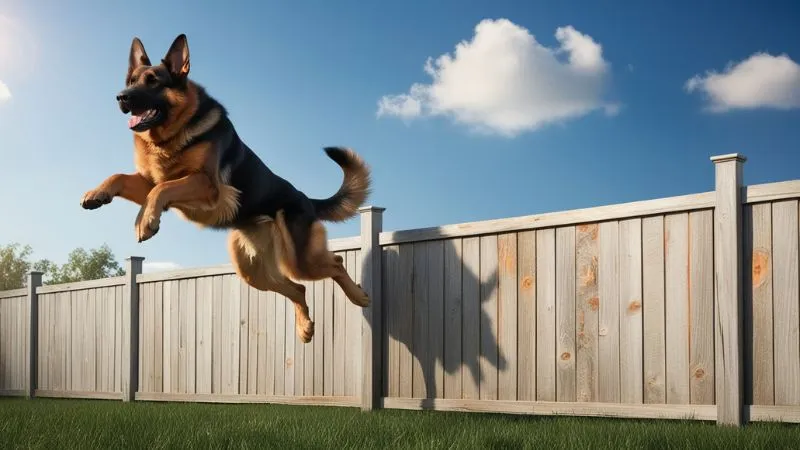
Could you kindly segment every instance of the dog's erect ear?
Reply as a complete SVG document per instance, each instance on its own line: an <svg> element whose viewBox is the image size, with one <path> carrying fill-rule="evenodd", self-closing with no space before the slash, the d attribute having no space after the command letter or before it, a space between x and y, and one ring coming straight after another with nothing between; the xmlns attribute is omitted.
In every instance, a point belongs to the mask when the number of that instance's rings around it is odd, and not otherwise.
<svg viewBox="0 0 800 450"><path fill-rule="evenodd" d="M152 65L140 39L135 36L132 42L129 55L129 66L126 78L126 83L135 69L143 65Z"/></svg>
<svg viewBox="0 0 800 450"><path fill-rule="evenodd" d="M166 55L162 60L164 64L173 76L180 79L183 79L187 77L190 69L190 61L188 43L185 34L180 34L173 42Z"/></svg>

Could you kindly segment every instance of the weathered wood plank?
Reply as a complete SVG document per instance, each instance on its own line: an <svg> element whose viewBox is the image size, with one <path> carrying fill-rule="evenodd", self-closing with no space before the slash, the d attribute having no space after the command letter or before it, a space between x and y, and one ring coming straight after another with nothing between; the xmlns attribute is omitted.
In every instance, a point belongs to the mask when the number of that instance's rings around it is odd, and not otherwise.
<svg viewBox="0 0 800 450"><path fill-rule="evenodd" d="M576 354L576 385L578 402L596 402L598 398L598 329L599 323L598 314L599 304L597 278L598 274L598 224L586 224L577 226L576 233Z"/></svg>
<svg viewBox="0 0 800 450"><path fill-rule="evenodd" d="M172 358L172 343L173 339L172 314L172 285L178 281L170 280L162 283L162 356L163 379L161 392L167 393L172 392L172 373L173 369Z"/></svg>
<svg viewBox="0 0 800 450"><path fill-rule="evenodd" d="M195 392L199 394L205 394L212 393L212 336L214 321L212 316L213 306L213 301L212 278L208 277L196 279L197 303L197 317L196 330L198 338L196 345L196 368L195 373L196 381ZM188 323L193 323L190 319ZM188 370L192 371L191 366Z"/></svg>
<svg viewBox="0 0 800 450"><path fill-rule="evenodd" d="M536 231L525 231L519 233L517 240L518 251L517 255L519 279L518 288L518 329L517 364L518 377L517 384L517 400L532 401L536 399L536 294L537 290L536 251Z"/></svg>
<svg viewBox="0 0 800 450"><path fill-rule="evenodd" d="M260 355L259 346L260 334L259 334L261 311L264 307L259 300L259 291L252 287L241 281L242 287L246 290L248 302L247 313L247 348L247 371L245 388L240 392L254 395L258 393L259 380L263 375L259 371L264 355Z"/></svg>
<svg viewBox="0 0 800 450"><path fill-rule="evenodd" d="M89 280L71 283L55 284L50 284L41 286L36 289L37 294L58 293L73 291L78 291L106 287L121 286L125 284L125 279L124 275L119 277L112 277Z"/></svg>
<svg viewBox="0 0 800 450"><path fill-rule="evenodd" d="M678 213L665 216L665 237L666 241L665 258L665 312L667 387L666 402L670 404L686 404L690 403L689 368L689 272L688 268L689 256L689 213Z"/></svg>
<svg viewBox="0 0 800 450"><path fill-rule="evenodd" d="M393 409L425 410L534 415L553 416L575 416L627 418L697 420L711 421L716 419L716 407L711 405L669 405L663 404L653 405L600 403L594 402L552 402L465 400L436 399L432 400L388 398L384 400L383 407Z"/></svg>
<svg viewBox="0 0 800 450"><path fill-rule="evenodd" d="M480 364L481 350L480 331L483 320L481 301L480 258L480 241L478 237L463 238L462 245L463 258L462 287L462 311L463 315L462 330L472 330L462 334L462 350L463 354L462 377L462 391L464 399L476 399L480 398L481 371Z"/></svg>
<svg viewBox="0 0 800 450"><path fill-rule="evenodd" d="M399 336L401 324L399 318L404 308L400 303L399 264L399 246L387 246L382 249L383 255L383 272L384 302L383 306L386 336L386 348L384 378L384 396L393 397L399 396L400 382L400 348L401 344Z"/></svg>
<svg viewBox="0 0 800 450"><path fill-rule="evenodd" d="M314 307L315 333L316 336L314 344L314 395L317 396L323 395L324 391L324 367L325 361L324 348L325 330L327 327L325 320L325 285L323 281L315 281L314 294Z"/></svg>
<svg viewBox="0 0 800 450"><path fill-rule="evenodd" d="M222 379L223 367L227 366L225 356L223 352L224 347L223 342L227 339L229 319L228 314L228 308L223 308L223 279L226 275L216 275L211 278L212 290L212 330L211 363L212 371L211 376L213 393L222 393L223 380Z"/></svg>
<svg viewBox="0 0 800 450"><path fill-rule="evenodd" d="M215 394L170 394L148 393L141 393L136 396L136 400L147 401L184 402L211 403L265 403L293 405L321 406L356 407L360 406L360 397L326 396L301 397L287 396L259 395Z"/></svg>
<svg viewBox="0 0 800 450"><path fill-rule="evenodd" d="M74 291L65 293L62 297L63 301L59 302L59 308L60 312L56 315L60 331L57 337L58 371L59 373L57 377L58 383L55 385L66 389L74 385L71 378L72 366L74 364L80 369L80 359L76 363L70 357L70 350L72 346L80 346L80 341L73 343L73 327L76 323L60 319L68 317L71 312L77 313L78 309L72 306L76 301L76 296ZM85 324L81 324L82 329Z"/></svg>
<svg viewBox="0 0 800 450"><path fill-rule="evenodd" d="M714 330L713 221L713 212L707 211L689 212L690 295L690 403L695 404L714 404L715 377L714 372L715 361L714 350Z"/></svg>
<svg viewBox="0 0 800 450"><path fill-rule="evenodd" d="M800 313L799 309L800 280L798 270L798 229L798 201L794 200L776 201L772 205L773 221L774 276L773 281L775 342L774 340L775 405L800 405Z"/></svg>
<svg viewBox="0 0 800 450"><path fill-rule="evenodd" d="M165 283L165 294L168 293L169 299L169 306L168 304L170 330L169 331L170 340L169 345L169 363L170 367L169 376L165 373L165 382L169 379L169 390L165 388L165 392L182 392L179 388L181 384L181 354L184 350L185 346L181 340L181 315L188 312L180 310L182 281L173 280Z"/></svg>
<svg viewBox="0 0 800 450"><path fill-rule="evenodd" d="M276 293L270 291L259 293L259 299L265 306L265 319L261 322L260 329L263 329L265 337L261 341L265 349L265 367L263 371L265 374L265 388L264 395L275 395L276 391L276 360L278 357L276 349L278 333L276 322L277 318L276 314L278 301Z"/></svg>
<svg viewBox="0 0 800 450"><path fill-rule="evenodd" d="M114 392L123 392L122 387L123 380L122 369L122 354L124 350L122 341L123 331L122 319L123 315L123 298L124 286L118 286L114 288L115 296L114 300L115 308L114 317L115 315L115 337L114 372Z"/></svg>
<svg viewBox="0 0 800 450"><path fill-rule="evenodd" d="M800 180L791 180L789 181L775 182L760 184L746 186L744 195L746 203L767 202L781 200L800 198Z"/></svg>
<svg viewBox="0 0 800 450"><path fill-rule="evenodd" d="M225 291L223 298L226 306L229 310L228 320L229 324L228 334L226 336L226 349L223 351L227 353L227 368L222 369L228 372L223 384L225 393L235 394L239 393L240 379L240 356L246 361L246 355L240 355L240 340L242 332L241 293L241 288L237 275L229 275L224 277L223 282L223 287Z"/></svg>
<svg viewBox="0 0 800 450"><path fill-rule="evenodd" d="M296 365L295 354L295 345L298 339L296 334L295 319L295 310L294 305L287 296L283 296L284 308L284 357L283 361L284 381L284 387L283 394L289 396L295 395L295 369ZM346 321L343 320L341 324L337 324L343 329L342 336L346 331ZM341 360L346 360L346 354L344 353L337 355ZM345 305L346 299L342 299L342 309Z"/></svg>
<svg viewBox="0 0 800 450"><path fill-rule="evenodd" d="M413 269L413 338L412 351L413 355L412 366L412 394L414 398L427 398L429 390L432 385L429 375L432 374L428 342L428 322L429 318L428 301L428 281L429 280L427 242L413 243L413 252L414 256Z"/></svg>
<svg viewBox="0 0 800 450"><path fill-rule="evenodd" d="M286 310L288 301L283 295L276 294L271 298L275 305L275 315L273 325L275 330L274 373L274 395L285 395L285 384L286 342ZM335 386L337 373L332 374L332 380ZM334 350L336 349L334 339ZM335 299L331 301L334 303Z"/></svg>
<svg viewBox="0 0 800 450"><path fill-rule="evenodd" d="M599 358L598 371L599 379L598 401L603 402L618 403L620 399L620 350L619 329L620 325L619 302L619 225L617 221L607 221L599 224L599 274L598 278L599 310L598 346Z"/></svg>
<svg viewBox="0 0 800 450"><path fill-rule="evenodd" d="M536 335L537 355L536 371L537 401L556 401L556 382L557 378L556 361L556 254L555 228L536 230L536 266L537 270L536 321L537 337Z"/></svg>
<svg viewBox="0 0 800 450"><path fill-rule="evenodd" d="M619 226L619 300L618 304L620 320L620 403L635 404L643 403L644 388L643 383L644 366L643 361L643 330L642 309L643 289L642 291L643 268L642 251L643 247L642 220L637 218L620 221Z"/></svg>
<svg viewBox="0 0 800 450"><path fill-rule="evenodd" d="M270 335L272 335L273 326L269 319L274 312L274 304L269 300L268 292L264 291L257 292L258 312L257 333L258 337L258 355L256 393L259 395L266 395L270 392L273 381L273 367L271 359Z"/></svg>
<svg viewBox="0 0 800 450"><path fill-rule="evenodd" d="M399 396L408 398L413 397L413 387L412 383L414 354L412 354L414 333L414 294L413 290L414 280L414 248L412 244L399 245L399 256L398 254L399 269L397 274L398 296L394 299L399 310L397 317L399 324L398 336L400 344L399 349L399 365L400 369L399 376Z"/></svg>
<svg viewBox="0 0 800 450"><path fill-rule="evenodd" d="M773 344L774 340L773 315L773 257L772 234L772 203L751 204L747 216L748 229L744 235L751 235L750 256L750 301L752 310L751 315L751 356L750 362L752 373L752 404L757 405L773 405L775 400L774 395L774 357Z"/></svg>
<svg viewBox="0 0 800 450"><path fill-rule="evenodd" d="M346 382L345 377L346 345L346 327L345 302L348 302L343 290L338 284L334 284L333 289L333 316L332 320L333 330L333 349L332 353L333 361L333 395L338 396L344 396ZM339 256L345 257L340 254Z"/></svg>
<svg viewBox="0 0 800 450"><path fill-rule="evenodd" d="M556 400L560 402L576 402L576 374L575 342L576 332L575 325L576 263L576 235L574 226L565 226L556 229L556 363Z"/></svg>
<svg viewBox="0 0 800 450"><path fill-rule="evenodd" d="M666 404L666 341L665 318L665 242L664 220L663 216L654 216L642 219L642 275L643 331L644 337L643 348L644 386L643 401L648 404Z"/></svg>
<svg viewBox="0 0 800 450"><path fill-rule="evenodd" d="M163 312L163 282L154 283L153 320L154 341L153 368L154 380L152 388L154 392L163 392L163 333L164 329Z"/></svg>
<svg viewBox="0 0 800 450"><path fill-rule="evenodd" d="M306 344L304 350L304 367L303 374L304 384L303 391L305 396L312 396L317 395L314 390L315 382L315 372L314 363L317 343L320 340L317 335L316 320L315 316L317 308L315 302L316 295L315 290L317 283L312 281L306 283L306 296L309 309L309 316L315 323L315 336L310 343Z"/></svg>
<svg viewBox="0 0 800 450"><path fill-rule="evenodd" d="M445 310L444 323L444 393L443 397L452 399L461 398L462 392L462 374L461 370L462 360L462 239L445 240L444 251L444 306ZM394 361L390 355L390 373L395 369ZM394 392L390 390L389 397L395 397ZM387 275L391 268L387 266ZM391 307L387 312L392 312Z"/></svg>
<svg viewBox="0 0 800 450"><path fill-rule="evenodd" d="M667 213L710 208L714 206L715 192L702 193L648 200L566 211L474 222L448 225L419 229L385 232L380 233L380 244L383 245L458 237L476 236L485 234L548 228L561 226L582 224Z"/></svg>
<svg viewBox="0 0 800 450"><path fill-rule="evenodd" d="M189 280L184 279L175 281L178 285L178 302L179 324L177 329L178 343L178 356L177 371L178 373L177 384L173 393L188 393L188 339L191 338L195 342L195 335L188 336L188 320L195 319L191 322L195 322L198 318L194 315L189 314L188 296ZM194 284L194 279L191 283Z"/></svg>
<svg viewBox="0 0 800 450"><path fill-rule="evenodd" d="M499 368L498 379L498 400L516 400L518 372L517 365L518 326L517 311L517 285L518 267L517 236L515 232L498 235L498 360L505 361L505 366Z"/></svg>
<svg viewBox="0 0 800 450"><path fill-rule="evenodd" d="M430 241L427 246L428 256L428 331L428 356L430 363L428 369L432 372L429 381L428 398L444 397L444 283L444 241Z"/></svg>
<svg viewBox="0 0 800 450"><path fill-rule="evenodd" d="M362 358L359 342L359 337L361 333L361 308L353 304L346 296L343 300L343 304L345 308L345 321L346 325L345 334L345 352L344 356L345 362L345 396L354 396L358 394L359 390L359 362ZM346 269L351 278L355 280L359 279L356 274L356 252L352 250L346 252L345 263L346 261Z"/></svg>
<svg viewBox="0 0 800 450"><path fill-rule="evenodd" d="M496 235L480 236L480 288L482 309L480 331L480 350L481 358L479 364L482 376L480 382L480 398L484 400L496 400L498 395L498 372L499 366L498 343L497 339L498 331L497 324L498 314L498 252Z"/></svg>

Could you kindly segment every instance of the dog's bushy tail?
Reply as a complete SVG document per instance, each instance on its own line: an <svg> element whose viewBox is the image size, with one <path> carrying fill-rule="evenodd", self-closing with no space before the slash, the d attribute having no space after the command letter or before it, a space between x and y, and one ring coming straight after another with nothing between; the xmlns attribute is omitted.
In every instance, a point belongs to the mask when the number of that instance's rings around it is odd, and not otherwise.
<svg viewBox="0 0 800 450"><path fill-rule="evenodd" d="M324 199L311 199L313 205L319 218L325 220L333 222L341 222L354 216L369 196L371 188L370 169L359 155L350 149L339 147L325 147L324 150L329 157L340 166L344 173L344 179L338 191L331 197Z"/></svg>

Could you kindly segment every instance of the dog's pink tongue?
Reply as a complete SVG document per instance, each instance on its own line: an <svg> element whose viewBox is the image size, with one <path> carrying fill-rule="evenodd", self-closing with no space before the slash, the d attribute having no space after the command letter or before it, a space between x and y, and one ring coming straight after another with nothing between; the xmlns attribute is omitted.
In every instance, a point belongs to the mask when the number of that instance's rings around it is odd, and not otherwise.
<svg viewBox="0 0 800 450"><path fill-rule="evenodd" d="M141 116L133 115L128 119L128 124L129 128L133 128L134 127L140 123L142 119Z"/></svg>

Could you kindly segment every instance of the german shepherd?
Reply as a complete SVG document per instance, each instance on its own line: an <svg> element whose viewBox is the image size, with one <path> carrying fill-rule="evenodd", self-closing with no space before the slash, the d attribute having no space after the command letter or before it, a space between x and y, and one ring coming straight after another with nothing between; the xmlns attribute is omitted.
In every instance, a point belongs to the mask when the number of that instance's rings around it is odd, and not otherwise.
<svg viewBox="0 0 800 450"><path fill-rule="evenodd" d="M344 171L343 183L334 195L325 199L311 199L272 171L239 137L224 107L201 86L188 78L190 62L187 38L182 33L173 42L160 64L153 66L139 38L134 38L131 45L125 87L115 98L123 114L131 114L128 124L133 133L135 173L112 175L82 197L81 204L84 209L97 209L118 196L141 206L134 226L139 243L158 233L162 211L173 208L182 217L203 227L229 231L227 247L235 272L249 285L263 291L271 290L290 299L296 307L296 334L306 344L314 335L314 323L309 316L304 286L292 280L318 280L330 277L340 286L351 302L361 307L369 306L370 299L348 274L341 258L328 250L326 232L322 221L343 221L355 215L370 193L370 170L359 155L347 148L327 147L323 150Z"/></svg>

